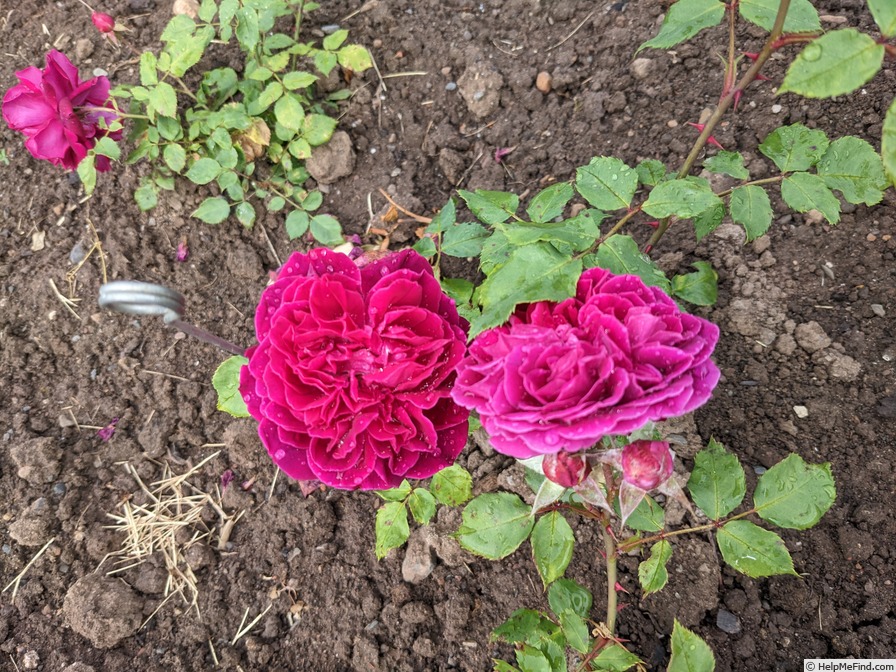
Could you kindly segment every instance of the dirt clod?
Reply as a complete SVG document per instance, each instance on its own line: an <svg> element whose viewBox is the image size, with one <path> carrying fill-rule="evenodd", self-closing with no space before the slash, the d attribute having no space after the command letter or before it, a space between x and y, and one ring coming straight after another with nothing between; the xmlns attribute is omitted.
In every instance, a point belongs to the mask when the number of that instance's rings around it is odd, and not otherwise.
<svg viewBox="0 0 896 672"><path fill-rule="evenodd" d="M142 621L143 603L142 599L121 581L96 574L87 574L69 588L63 604L63 609L67 622L74 631L90 640L95 647L105 649L113 647L120 641L136 632Z"/></svg>

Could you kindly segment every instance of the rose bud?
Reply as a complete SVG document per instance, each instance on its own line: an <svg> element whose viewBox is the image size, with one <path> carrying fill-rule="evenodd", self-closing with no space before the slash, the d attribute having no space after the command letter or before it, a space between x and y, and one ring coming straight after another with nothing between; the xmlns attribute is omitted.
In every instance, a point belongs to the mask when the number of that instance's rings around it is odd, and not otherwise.
<svg viewBox="0 0 896 672"><path fill-rule="evenodd" d="M658 488L670 478L673 472L673 454L668 443L660 441L645 441L641 440L633 443L623 448L621 458L623 477L625 482L645 492Z"/></svg>
<svg viewBox="0 0 896 672"><path fill-rule="evenodd" d="M542 464L542 468L547 479L566 488L571 488L580 484L588 475L591 471L591 466L582 455L562 451L558 453L546 455Z"/></svg>
<svg viewBox="0 0 896 672"><path fill-rule="evenodd" d="M111 33L115 27L115 19L108 14L97 12L93 12L91 18L94 25L101 33Z"/></svg>

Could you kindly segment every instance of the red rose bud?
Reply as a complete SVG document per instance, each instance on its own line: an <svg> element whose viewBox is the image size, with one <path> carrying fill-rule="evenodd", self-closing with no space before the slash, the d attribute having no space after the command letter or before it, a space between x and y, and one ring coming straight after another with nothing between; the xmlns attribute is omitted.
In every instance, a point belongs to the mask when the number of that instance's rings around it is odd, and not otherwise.
<svg viewBox="0 0 896 672"><path fill-rule="evenodd" d="M111 33L115 27L115 19L111 16L107 14L98 12L93 12L91 18L94 25L101 33Z"/></svg>
<svg viewBox="0 0 896 672"><path fill-rule="evenodd" d="M621 458L623 477L625 482L645 492L650 491L660 486L670 478L673 472L673 454L668 443L659 441L637 441L623 448Z"/></svg>
<svg viewBox="0 0 896 672"><path fill-rule="evenodd" d="M566 488L574 487L580 484L588 475L591 471L591 466L583 456L562 451L554 454L549 454L545 456L542 466L545 475L549 480Z"/></svg>

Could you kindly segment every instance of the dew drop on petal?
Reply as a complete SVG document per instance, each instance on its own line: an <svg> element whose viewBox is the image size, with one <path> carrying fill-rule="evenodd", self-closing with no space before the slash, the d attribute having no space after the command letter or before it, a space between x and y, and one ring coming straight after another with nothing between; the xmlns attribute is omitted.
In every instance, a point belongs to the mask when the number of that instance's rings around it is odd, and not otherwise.
<svg viewBox="0 0 896 672"><path fill-rule="evenodd" d="M286 454L285 450L281 449L277 449L274 454L274 458L276 461L280 461L284 459L286 455Z"/></svg>

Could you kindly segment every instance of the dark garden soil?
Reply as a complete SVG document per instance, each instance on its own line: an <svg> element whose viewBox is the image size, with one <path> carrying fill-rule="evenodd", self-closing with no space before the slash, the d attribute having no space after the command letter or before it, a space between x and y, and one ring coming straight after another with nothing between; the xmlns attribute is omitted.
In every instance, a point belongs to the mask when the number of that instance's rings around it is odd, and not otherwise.
<svg viewBox="0 0 896 672"><path fill-rule="evenodd" d="M162 282L186 294L191 320L237 343L251 344L253 308L270 272L293 250L280 215L265 215L251 232L230 221L214 228L188 217L207 192L183 181L150 213L140 213L131 196L145 165L122 168L101 176L95 196L86 202L77 178L27 155L19 135L2 126L0 144L10 162L0 168L0 582L6 586L50 539L56 539L23 577L14 600L9 589L0 598L0 669L60 671L187 670L488 670L493 656L512 656L510 647L489 643L489 631L519 607L546 607L527 547L499 564L478 559L425 531L413 532L410 546L377 563L373 551L374 495L327 490L304 498L295 482L277 478L251 422L219 414L209 376L224 356L205 344L181 337L156 318L133 319L101 311L95 304L102 271L96 253L72 277L68 275L99 234L110 278ZM741 456L750 480L793 450L812 462L831 461L838 488L838 502L815 529L784 532L800 576L751 581L724 566L705 536L677 543L667 590L640 601L634 557L623 559L621 632L656 670L665 669L673 614L711 643L721 670L801 670L804 657L896 658L896 477L896 261L896 214L892 192L875 208L849 206L836 229L782 209L769 235L745 246L739 229L727 224L698 245L685 225L671 231L655 253L667 271L686 272L694 260L710 260L720 273L720 302L705 314L724 331L715 356L724 374L712 401L676 430L688 439L679 468L689 470L697 448L713 436ZM632 163L650 156L677 168L697 133L687 125L718 100L723 29L711 30L671 52L646 51L633 67L634 48L656 32L664 8L658 0L586 2L582 0L373 0L347 20L360 2L332 2L311 16L311 26L339 23L374 54L386 88L372 71L356 77L340 123L357 155L351 174L329 185L324 208L361 235L386 204L379 188L416 213L432 215L458 186L532 193L554 180L566 180L594 155L612 154ZM180 474L220 450L190 481L211 494L228 468L236 475L221 501L226 514L241 513L224 550L217 550L219 519L209 507L203 516L213 534L187 553L198 588L197 614L175 597L139 628L164 600L166 573L160 555L111 579L103 578L125 536L108 528L123 501L145 502L127 461L147 484L163 477L163 465ZM749 90L717 137L726 148L743 152L754 177L770 174L756 144L776 125L797 122L879 143L882 117L895 89L892 67L848 100L812 101L772 93L784 64L773 60L766 81ZM73 0L4 3L0 12L0 89L14 84L14 70L38 64L52 45L67 53L85 74L102 67L116 83L136 80L135 62L100 41L83 6ZM124 39L152 50L172 8L170 0L130 0L102 5L134 28ZM461 458L482 490L524 489L512 460L473 446ZM576 557L567 574L595 590L597 620L605 587L595 530L578 524ZM872 27L860 0L817 0L826 26ZM415 223L401 221L391 238L393 248L413 243ZM757 51L762 33L744 26L738 37L747 50ZM216 47L203 65L218 67L233 56ZM118 417L117 431L107 444L95 430ZM451 532L458 517L440 513L436 529ZM176 263L175 246L186 238L190 260ZM542 70L553 77L547 94L534 86ZM268 609L251 631L232 643L238 630ZM56 296L74 296L76 317ZM516 147L500 164L495 149Z"/></svg>

